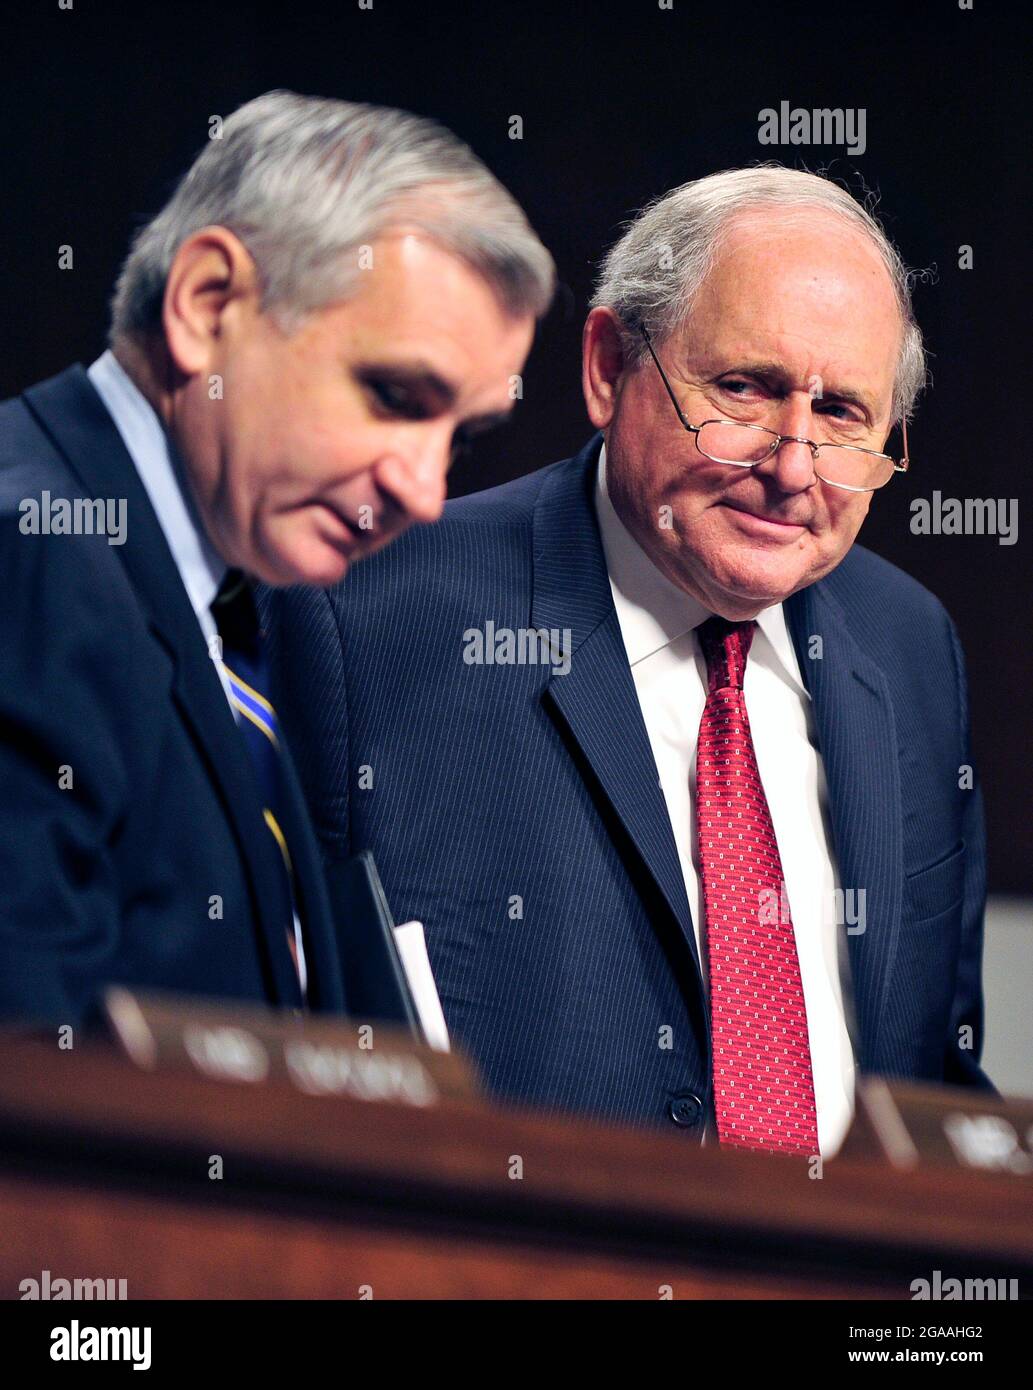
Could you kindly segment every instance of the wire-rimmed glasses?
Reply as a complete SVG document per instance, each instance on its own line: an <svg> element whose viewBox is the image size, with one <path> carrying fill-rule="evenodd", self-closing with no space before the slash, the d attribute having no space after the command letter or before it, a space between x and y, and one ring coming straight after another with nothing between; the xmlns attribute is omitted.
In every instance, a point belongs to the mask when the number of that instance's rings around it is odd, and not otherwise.
<svg viewBox="0 0 1033 1390"><path fill-rule="evenodd" d="M815 476L829 485L855 492L872 492L888 483L895 472L906 472L909 464L906 420L901 420L903 439L903 456L899 461L889 454L852 445L818 442L798 436L787 436L759 425L722 419L709 419L696 426L687 420L654 348L646 326L640 325L642 335L684 429L694 435L697 449L706 457L715 462L732 466L752 468L768 459L786 442L804 443L811 449Z"/></svg>

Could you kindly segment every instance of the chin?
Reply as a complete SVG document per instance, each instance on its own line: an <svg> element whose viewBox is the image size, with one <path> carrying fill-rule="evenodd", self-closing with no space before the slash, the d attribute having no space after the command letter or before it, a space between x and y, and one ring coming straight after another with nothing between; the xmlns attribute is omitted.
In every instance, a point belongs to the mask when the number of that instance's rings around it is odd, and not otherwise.
<svg viewBox="0 0 1033 1390"><path fill-rule="evenodd" d="M350 558L329 547L321 547L321 555L307 554L295 567L294 576L288 583L305 585L321 588L329 588L340 582L345 576L351 563Z"/></svg>
<svg viewBox="0 0 1033 1390"><path fill-rule="evenodd" d="M727 565L728 578L738 582L745 591L758 590L789 593L813 567L813 557L797 548L768 549L763 547L745 547L733 552Z"/></svg>
<svg viewBox="0 0 1033 1390"><path fill-rule="evenodd" d="M253 572L262 582L272 587L285 587L299 585L326 588L334 586L343 579L352 559L335 546L320 539L310 539L303 543L267 550L260 558Z"/></svg>
<svg viewBox="0 0 1033 1390"><path fill-rule="evenodd" d="M790 573L787 569L774 572L755 569L742 569L734 568L713 576L721 593L745 603L767 607L781 602L800 586L800 577L796 572Z"/></svg>

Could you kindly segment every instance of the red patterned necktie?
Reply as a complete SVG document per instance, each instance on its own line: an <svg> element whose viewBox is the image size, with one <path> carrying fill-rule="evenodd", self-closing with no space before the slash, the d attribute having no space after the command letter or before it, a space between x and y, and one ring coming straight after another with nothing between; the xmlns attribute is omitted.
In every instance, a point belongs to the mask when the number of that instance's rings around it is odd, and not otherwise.
<svg viewBox="0 0 1033 1390"><path fill-rule="evenodd" d="M782 867L767 800L761 783L743 693L743 679L755 622L732 623L715 615L700 627L699 636L708 671L708 693L697 748L697 813L709 968L715 1113L720 1144L813 1154L819 1153L807 1018L793 927L783 886Z"/></svg>

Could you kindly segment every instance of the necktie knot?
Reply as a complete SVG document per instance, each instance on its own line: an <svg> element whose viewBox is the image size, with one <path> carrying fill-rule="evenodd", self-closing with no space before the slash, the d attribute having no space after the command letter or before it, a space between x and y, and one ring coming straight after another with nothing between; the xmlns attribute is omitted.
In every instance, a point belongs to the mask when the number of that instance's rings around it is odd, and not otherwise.
<svg viewBox="0 0 1033 1390"><path fill-rule="evenodd" d="M243 572L229 569L210 607L220 636L226 649L233 652L241 652L253 655L260 646L260 631L258 615L251 586Z"/></svg>
<svg viewBox="0 0 1033 1390"><path fill-rule="evenodd" d="M724 688L742 689L746 663L756 626L754 620L732 622L716 614L703 623L699 629L700 644L707 664L709 694Z"/></svg>

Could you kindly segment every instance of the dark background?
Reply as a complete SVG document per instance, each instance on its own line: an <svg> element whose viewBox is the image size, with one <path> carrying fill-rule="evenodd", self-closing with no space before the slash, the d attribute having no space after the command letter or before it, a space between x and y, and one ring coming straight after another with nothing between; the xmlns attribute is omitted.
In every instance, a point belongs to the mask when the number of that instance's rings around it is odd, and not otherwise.
<svg viewBox="0 0 1033 1390"><path fill-rule="evenodd" d="M967 12L954 1L839 5L674 0L670 11L649 0L597 3L375 0L370 11L349 0L286 4L77 1L69 12L48 1L8 8L0 35L1 189L6 232L0 273L1 397L102 350L110 288L134 225L157 209L206 139L209 119L272 87L405 107L438 118L467 140L519 199L557 260L563 289L527 365L524 398L510 427L483 442L452 477L453 495L491 485L571 454L590 434L578 387L580 331L594 267L621 222L649 198L693 177L771 157L866 185L881 195L880 214L910 266L936 268L915 290L916 310L932 355L933 389L924 397L911 434L912 470L877 495L860 539L932 588L956 619L968 654L976 757L988 802L991 888L1033 892L1033 818L1030 791L1030 617L1028 292L1030 240L1028 28L1014 10L980 0ZM866 108L867 150L856 158L836 148L759 146L757 112L784 99L794 107ZM913 536L908 503L936 488L946 497L1019 498L1019 542L1009 548L992 536ZM75 270L58 270L58 246L74 247ZM957 269L961 244L973 246L974 269ZM523 116L524 139L509 140L509 117Z"/></svg>

